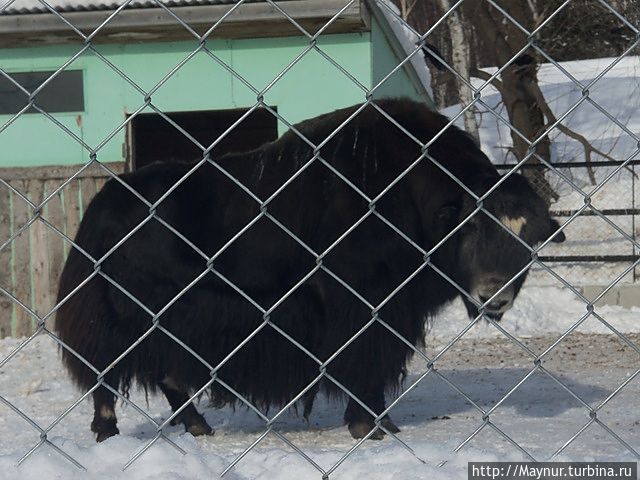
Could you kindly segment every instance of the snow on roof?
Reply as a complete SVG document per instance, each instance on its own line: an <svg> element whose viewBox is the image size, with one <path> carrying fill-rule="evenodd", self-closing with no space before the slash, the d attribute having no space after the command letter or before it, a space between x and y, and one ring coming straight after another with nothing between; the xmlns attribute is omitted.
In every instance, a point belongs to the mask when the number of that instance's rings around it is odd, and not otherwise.
<svg viewBox="0 0 640 480"><path fill-rule="evenodd" d="M419 35L414 32L400 17L400 11L391 0L371 0L371 3L375 5L382 14L384 18L396 37L406 56L410 55L415 51L417 47L416 43L419 39ZM432 99L433 93L431 85L431 75L421 50L411 57L410 62L424 89Z"/></svg>
<svg viewBox="0 0 640 480"><path fill-rule="evenodd" d="M61 12L114 10L126 2L126 0L42 0L57 11ZM0 14L18 14L45 13L49 11L44 3L39 0L0 0ZM167 7L181 6L218 5L235 3L238 0L157 0ZM132 0L127 6L127 8L149 8L158 7L158 3L154 0ZM247 2L254 3L261 0L246 0Z"/></svg>

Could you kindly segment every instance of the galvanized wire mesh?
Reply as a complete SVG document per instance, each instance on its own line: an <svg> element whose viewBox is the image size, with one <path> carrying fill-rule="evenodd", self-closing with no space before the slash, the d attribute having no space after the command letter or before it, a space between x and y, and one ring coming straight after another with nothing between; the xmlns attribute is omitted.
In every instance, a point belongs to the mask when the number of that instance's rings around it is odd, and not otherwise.
<svg viewBox="0 0 640 480"><path fill-rule="evenodd" d="M590 426L596 424L639 460L640 454L609 425L599 418L598 413L640 373L639 367L606 398L597 404L591 404L542 364L546 357L568 336L589 319L596 319L630 348L640 354L640 347L611 325L595 306L600 298L638 265L640 259L633 262L615 277L598 297L589 299L539 257L539 252L549 244L550 239L535 248L525 244L532 258L524 270L531 267L548 274L584 303L585 313L539 355L502 326L484 315L484 308L471 295L430 261L430 256L475 215L483 213L501 224L482 204L499 187L498 183L482 196L477 196L428 153L428 148L443 132L424 145L382 109L374 99L376 91L415 56L419 56L434 30L460 7L462 0L455 3L432 28L424 32L414 31L387 1L373 0L369 6L395 18L414 34L415 49L371 88L367 88L343 66L324 51L317 40L340 15L358 0L347 0L328 22L314 33L307 31L287 11L286 4L269 0L265 1L297 29L307 42L306 48L262 88L253 85L208 47L207 42L226 19L245 2L241 0L230 5L227 14L200 35L169 7L159 1L154 1L193 37L193 50L150 89L144 89L108 59L94 44L95 38L132 0L125 1L92 32L86 35L44 0L41 4L78 36L79 50L35 91L27 91L0 67L0 74L22 91L29 102L0 128L0 135L31 108L37 111L89 153L89 162L37 202L0 177L0 183L29 206L31 217L0 244L0 251L11 247L12 242L38 221L72 248L78 249L94 266L94 273L48 312L37 312L7 288L0 286L0 293L33 318L37 329L0 363L0 368L10 365L11 360L38 336L47 336L62 348L77 356L95 373L96 384L47 425L38 423L0 393L0 401L29 425L39 437L32 448L23 453L20 464L40 448L49 447L82 469L80 462L47 438L52 429L98 388L104 387L142 415L155 429L155 435L122 466L126 469L159 440L166 441L181 453L186 453L165 434L165 428L191 402L215 382L264 420L264 431L220 473L225 475L268 435L277 437L317 470L321 478L329 478L380 427L392 440L415 455L412 446L383 426L382 419L389 412L428 375L437 377L452 388L477 411L476 421L455 450L460 450L485 429L491 429L531 460L537 460L491 417L521 385L539 371L546 375L584 408L584 425L575 432L567 432L566 440L556 448L553 456L560 454ZM495 0L486 0L486 4L501 12L505 22L510 22L525 33L528 41L514 56L477 87L448 64L447 69L470 89L472 100L452 119L447 128L461 118L467 110L477 107L529 143L529 153L505 173L501 183L533 157L566 185L581 200L572 213L562 219L562 228L567 228L585 212L598 218L639 251L639 241L593 204L592 200L611 178L623 171L640 151L640 137L589 97L589 90L630 51L640 42L640 31L603 0L598 2L635 33L636 38L618 58L586 84L577 80L536 43L536 34L569 3L565 2L550 12L534 31L528 31ZM148 330L106 368L99 370L87 362L60 339L48 323L62 304L97 275L104 278L148 314ZM96 144L90 145L36 103L36 95L77 58L90 51L115 74L139 93L140 106ZM98 168L133 194L148 208L148 216L100 258L93 258L42 214L49 201L89 168ZM101 157L102 148L145 109L151 109L178 130L200 150L201 157L181 180L177 182L152 204L120 178ZM210 380L194 393L182 407L163 422L156 421L142 408L105 381L105 376L152 332L161 332L205 365L210 373ZM154 104L153 95L194 56L202 52L255 95L255 103L211 145L203 145ZM161 309L153 311L103 271L100 266L121 245L152 219L159 222L206 261L206 269ZM201 251L181 233L156 214L157 209L173 191L204 164L212 165L249 196L259 208L259 213L211 257ZM160 323L162 315L204 276L213 273L253 306L262 316L261 324L217 365L210 364ZM267 110L313 149L313 156L286 182L267 198L260 198L220 165L210 155L213 148L258 107ZM362 91L362 106L318 145L311 142L275 109L265 103L265 95L291 69L311 51L318 54ZM420 146L422 154L374 198L367 195L322 157L321 149L350 121L367 106L373 107ZM376 209L376 204L420 162L431 162L451 178L477 202L477 209L431 250L426 251ZM267 326L276 331L317 363L318 376L275 414L267 415L218 377L217 373L237 352ZM533 141L514 129L502 112L483 100L483 91L522 53L532 48L567 77L582 93L581 98ZM266 218L315 258L315 266L277 301L266 308L214 267L214 261L254 224ZM271 320L282 303L319 270L329 275L371 312L371 318L338 350L324 362ZM269 206L287 186L312 165L319 165L329 170L367 203L369 209L324 251L316 251L269 212ZM375 418L376 428L346 451L334 465L321 466L274 425L285 411L322 380L331 382ZM410 281L424 269L433 269L480 309L480 314L433 356L429 356L412 345L380 315L381 309ZM328 373L327 367L345 349L375 323L412 349L424 367L423 373L381 413L374 412L352 392ZM379 219L423 256L423 263L378 304L372 304L351 285L328 267L322 260L351 232L370 216ZM638 148L595 185L586 187L536 153L535 147L582 103L589 103L636 142ZM529 358L529 371L490 408L483 408L462 388L438 370L438 361L484 317ZM12 4L13 0L0 7L0 14ZM516 280L517 275L499 291L496 296ZM512 237L523 244L521 238L504 228ZM446 64L435 50L432 55Z"/></svg>

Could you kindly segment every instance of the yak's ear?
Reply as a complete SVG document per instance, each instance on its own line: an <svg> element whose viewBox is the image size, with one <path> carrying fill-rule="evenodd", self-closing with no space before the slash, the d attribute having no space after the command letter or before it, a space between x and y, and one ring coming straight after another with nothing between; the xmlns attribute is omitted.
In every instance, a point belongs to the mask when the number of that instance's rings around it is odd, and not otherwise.
<svg viewBox="0 0 640 480"><path fill-rule="evenodd" d="M565 242L566 238L564 232L560 231L556 233L552 239L552 242L559 243ZM550 219L550 230L549 235L554 234L552 233L557 232L560 227L560 224L554 219Z"/></svg>

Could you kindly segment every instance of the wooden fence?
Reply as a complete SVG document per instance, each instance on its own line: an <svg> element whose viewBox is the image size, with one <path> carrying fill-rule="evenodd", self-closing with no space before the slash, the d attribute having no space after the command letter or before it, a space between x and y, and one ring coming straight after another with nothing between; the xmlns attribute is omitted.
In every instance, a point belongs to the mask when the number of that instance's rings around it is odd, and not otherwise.
<svg viewBox="0 0 640 480"><path fill-rule="evenodd" d="M54 307L59 276L70 247L69 243L51 229L40 219L36 219L31 225L0 250L0 285L40 316L46 315ZM92 198L110 177L101 167L93 166L84 171L52 197L42 209L41 216L70 238L74 237L84 210ZM36 205L53 192L79 170L81 166L63 166L65 167L0 168L0 177ZM33 208L18 195L5 185L0 182L0 246L35 216ZM37 320L25 309L0 291L0 338L8 336L20 337L31 334L36 328ZM124 168L124 163L108 163L109 169L120 174ZM46 324L52 325L53 315Z"/></svg>

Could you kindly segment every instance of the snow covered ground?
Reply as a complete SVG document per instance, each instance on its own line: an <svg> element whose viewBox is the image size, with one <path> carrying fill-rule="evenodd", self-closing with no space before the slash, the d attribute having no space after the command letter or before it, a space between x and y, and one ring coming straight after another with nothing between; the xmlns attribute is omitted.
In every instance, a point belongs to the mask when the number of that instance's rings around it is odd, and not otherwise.
<svg viewBox="0 0 640 480"><path fill-rule="evenodd" d="M121 467L154 437L155 427L131 407L118 404L117 412L121 434L98 445L88 427L93 414L90 400L84 400L50 431L47 438L87 468L85 473L45 444L19 467L15 463L40 441L39 432L0 402L0 479L161 479L166 480L212 478L219 474L264 432L265 423L247 409L211 409L204 397L198 406L217 433L213 437L195 438L178 427L169 427L168 436L187 453L183 455L161 439L123 472ZM488 426L457 454L452 451L482 424L482 414L445 382L431 372L393 408L391 415L402 430L398 437L414 450L415 456L393 439L365 442L336 469L329 478L409 479L465 479L467 461L524 460L523 454ZM640 354L613 335L594 318L589 318L546 356L541 364L585 402L595 408L625 381L629 383L597 412L599 419L636 450L640 449L640 420L637 409L640 382L635 375L640 367ZM589 411L545 373L535 372L491 414L491 421L538 460L547 459L589 421ZM439 372L486 411L534 369L533 358L490 325L478 324L435 362ZM44 429L80 397L61 366L54 340L40 335L0 370L0 394ZM500 324L537 355L547 348L587 311L582 303L565 290L552 288L527 287ZM292 411L274 423L274 428L327 472L355 444L341 420L344 406L322 400L315 409L308 425ZM226 475L232 479L322 479L320 472L271 432ZM633 460L637 459L599 425L591 425L556 459L573 460ZM462 304L456 301L439 316L427 338L426 354L432 357L442 350L468 322ZM595 310L638 346L640 342L640 309L625 310L619 307L602 307ZM130 398L159 422L167 418L171 412L164 398L151 396L146 404L144 393L135 391ZM426 370L425 361L414 359L405 385L408 389ZM0 359L7 357L23 340L17 339L0 340Z"/></svg>

